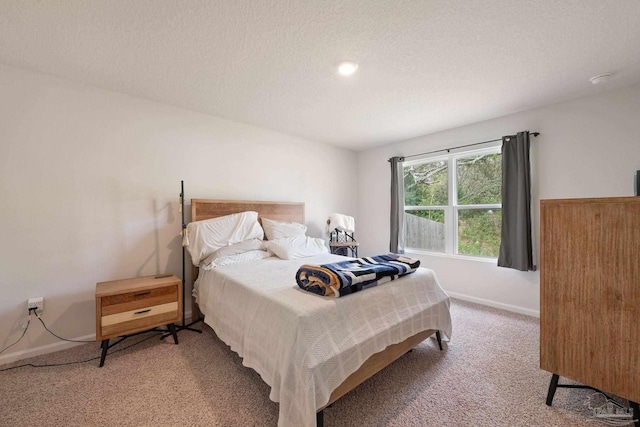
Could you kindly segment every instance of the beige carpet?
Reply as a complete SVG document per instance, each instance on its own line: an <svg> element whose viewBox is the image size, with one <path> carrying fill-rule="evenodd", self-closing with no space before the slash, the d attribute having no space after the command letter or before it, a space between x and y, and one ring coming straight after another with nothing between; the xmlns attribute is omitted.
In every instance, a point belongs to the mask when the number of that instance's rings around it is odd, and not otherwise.
<svg viewBox="0 0 640 427"><path fill-rule="evenodd" d="M34 368L26 367L0 372L0 426L277 426L278 406L268 399L269 389L255 372L242 366L241 359L219 340L209 327L204 327L205 333L180 332L180 345L153 337L128 349L108 355L104 368L98 368L98 361L59 367ZM579 389L559 389L552 408L544 403L551 374L539 369L538 319L456 300L452 304L453 338L441 353L434 339L429 339L324 411L326 426L595 426L587 421L588 411L582 403L592 392ZM46 364L88 359L99 355L98 343L90 344L0 367L5 368L23 363ZM128 338L110 351L129 346L149 335Z"/></svg>

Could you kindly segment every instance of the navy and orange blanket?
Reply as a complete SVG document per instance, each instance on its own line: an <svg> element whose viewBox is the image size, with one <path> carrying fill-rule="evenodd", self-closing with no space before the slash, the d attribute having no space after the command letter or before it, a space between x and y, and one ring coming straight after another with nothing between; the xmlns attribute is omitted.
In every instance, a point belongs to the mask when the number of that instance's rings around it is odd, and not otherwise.
<svg viewBox="0 0 640 427"><path fill-rule="evenodd" d="M388 282L413 272L419 267L421 261L400 255L392 253L388 254L361 258L329 264L315 265L302 265L296 273L296 280L299 286L304 290L324 296L340 297Z"/></svg>

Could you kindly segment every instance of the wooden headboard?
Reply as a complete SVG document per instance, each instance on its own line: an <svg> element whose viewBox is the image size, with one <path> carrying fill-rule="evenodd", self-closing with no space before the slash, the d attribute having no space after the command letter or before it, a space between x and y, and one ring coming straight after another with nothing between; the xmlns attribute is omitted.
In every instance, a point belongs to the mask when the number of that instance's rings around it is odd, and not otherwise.
<svg viewBox="0 0 640 427"><path fill-rule="evenodd" d="M304 223L305 217L305 207L304 203L290 202L249 201L216 200L212 199L192 199L191 203L192 221L198 221L232 214L247 211L257 211L259 220L263 217L281 221L288 221Z"/></svg>
<svg viewBox="0 0 640 427"><path fill-rule="evenodd" d="M298 202L245 201L206 199L191 199L191 214L192 221L199 221L223 216L248 211L254 211L258 213L258 219L260 222L262 217L275 220L296 222L304 224L305 218L305 204ZM199 319L201 315L194 300L192 298L192 317L193 321ZM198 267L192 265L192 275L194 283L198 275Z"/></svg>

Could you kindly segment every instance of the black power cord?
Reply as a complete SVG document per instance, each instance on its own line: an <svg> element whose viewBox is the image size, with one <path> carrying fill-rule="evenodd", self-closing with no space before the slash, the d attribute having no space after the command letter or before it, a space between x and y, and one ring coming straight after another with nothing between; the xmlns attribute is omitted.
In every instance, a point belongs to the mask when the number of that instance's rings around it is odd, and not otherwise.
<svg viewBox="0 0 640 427"><path fill-rule="evenodd" d="M23 364L7 368L1 369L0 368L0 372L16 369L24 367L42 368L47 367L54 367L71 365L84 363L100 359L101 356L97 356L92 358L84 360L76 361L54 364L47 364L37 365L30 363ZM127 349L134 346L142 343L150 339L162 334L164 332L150 330L149 332L155 332L154 334L139 341L127 346L109 353L110 354L116 353ZM95 342L94 340L89 342ZM113 345L117 345L118 343Z"/></svg>
<svg viewBox="0 0 640 427"><path fill-rule="evenodd" d="M74 340L63 338L51 331L44 322L37 312L36 308L30 308L28 321L20 338L12 344L6 347L0 351L0 354L20 342L25 335L30 325L32 311L48 332L57 338L64 341L80 343L94 343L97 341ZM54 364L35 365L31 363L23 364L8 368L0 369L1 372L28 366L36 368L53 367L84 363L99 359L102 356L97 356L92 358L84 360ZM108 354L116 353L127 349L133 346L140 344L149 339L162 334L165 332L150 330L149 332L155 332L154 334L148 337L123 348L115 350ZM117 341L114 345L116 345L121 341Z"/></svg>
<svg viewBox="0 0 640 427"><path fill-rule="evenodd" d="M89 341L87 340L76 340L68 339L61 337L50 330L46 325L35 309L31 309L29 310L34 310L34 312L37 318L42 324L45 329L46 330L51 334L57 338L64 341L80 343L88 343L97 342L94 340Z"/></svg>
<svg viewBox="0 0 640 427"><path fill-rule="evenodd" d="M35 312L35 309L29 309L29 316L27 324L24 329L22 334L20 338L12 344L4 348L0 353L1 354L8 349L13 346L20 342L25 335L27 331L31 321L31 310L34 310Z"/></svg>
<svg viewBox="0 0 640 427"><path fill-rule="evenodd" d="M8 349L13 346L19 343L24 337L27 331L31 321L31 317L32 311L38 319L42 324L45 329L51 334L57 338L64 341L74 342L81 343L90 343L95 341L78 340L74 340L68 339L61 337L50 330L39 315L36 308L28 308L29 315L27 325L26 325L20 338L16 341L10 345L1 350L0 353L1 354Z"/></svg>

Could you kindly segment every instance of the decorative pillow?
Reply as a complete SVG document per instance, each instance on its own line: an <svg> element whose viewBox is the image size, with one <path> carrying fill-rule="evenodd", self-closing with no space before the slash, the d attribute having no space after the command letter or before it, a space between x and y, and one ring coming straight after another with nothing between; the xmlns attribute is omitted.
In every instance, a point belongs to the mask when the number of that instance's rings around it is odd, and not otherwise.
<svg viewBox="0 0 640 427"><path fill-rule="evenodd" d="M266 251L267 249L262 240L256 238L233 244L221 248L212 253L199 263L200 267L204 267L213 263L218 259L237 255L251 251Z"/></svg>
<svg viewBox="0 0 640 427"><path fill-rule="evenodd" d="M290 237L266 241L265 245L269 251L273 253L281 259L294 259L312 256L324 253L328 253L328 250L323 239L304 236L297 236L293 237Z"/></svg>
<svg viewBox="0 0 640 427"><path fill-rule="evenodd" d="M204 270L210 270L214 268L219 267L240 263L243 263L262 259L270 257L271 255L268 251L264 250L252 250L249 251L232 255L220 257L216 259L209 264L201 267Z"/></svg>
<svg viewBox="0 0 640 427"><path fill-rule="evenodd" d="M300 236L304 236L307 230L306 226L302 224L294 222L287 222L268 219L263 217L262 220L262 225L266 236L268 240L273 240L290 237Z"/></svg>
<svg viewBox="0 0 640 427"><path fill-rule="evenodd" d="M264 235L263 230L257 220L258 215L257 212L249 211L225 216L201 221L192 222L187 225L187 229L189 241L187 248L191 256L193 264L197 266L201 261L214 252L222 247L254 238L262 239Z"/></svg>

